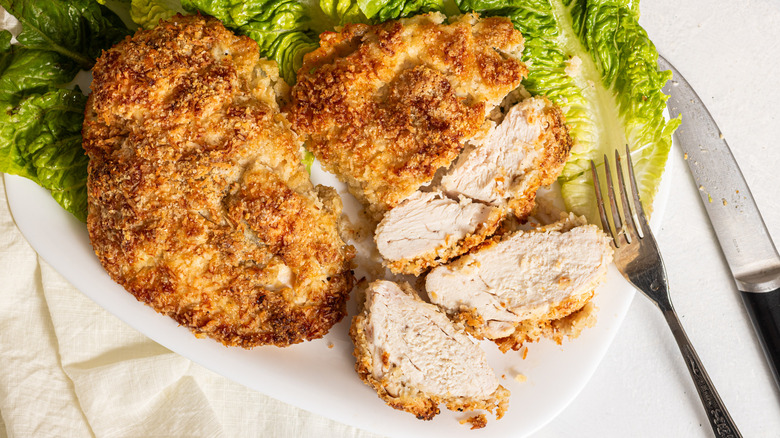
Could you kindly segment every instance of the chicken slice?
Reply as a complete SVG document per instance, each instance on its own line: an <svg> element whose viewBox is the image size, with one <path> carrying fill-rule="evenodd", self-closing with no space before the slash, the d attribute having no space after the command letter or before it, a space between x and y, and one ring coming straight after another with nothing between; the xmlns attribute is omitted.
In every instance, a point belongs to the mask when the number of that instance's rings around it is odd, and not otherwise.
<svg viewBox="0 0 780 438"><path fill-rule="evenodd" d="M464 253L480 243L495 231L503 216L502 209L475 202L463 197L457 201L444 196L441 192L418 192L387 213L376 229L375 238L378 250L391 270L396 273L421 274L425 269Z"/></svg>
<svg viewBox="0 0 780 438"><path fill-rule="evenodd" d="M462 322L473 336L494 340L502 350L517 349L526 341L536 341L541 336L549 336L560 342L564 336L576 337L582 329L593 321L587 314L590 307L583 313L573 315L589 303L597 286L605 276L613 255L609 239L596 225L588 225L583 218L572 215L553 224L528 231L517 231L501 238L496 238L452 263L432 270L426 278L426 288L431 301L441 307L457 322Z"/></svg>
<svg viewBox="0 0 780 438"><path fill-rule="evenodd" d="M364 382L376 390L381 399L394 408L412 413L420 419L430 420L440 412L438 405L444 402L449 410L496 409L496 417L500 419L507 407L509 391L500 385L494 372L488 364L484 352L465 333L461 331L435 306L421 300L409 286L381 280L369 285L363 311L353 319L350 334L355 344L356 370Z"/></svg>
<svg viewBox="0 0 780 438"><path fill-rule="evenodd" d="M511 107L501 123L492 128L481 144L467 148L459 157L456 163L442 178L441 187L449 196L456 197L462 195L496 206L506 205L520 218L525 217L532 209L536 192L539 187L553 183L560 173L569 155L572 143L561 110L544 97L530 97Z"/></svg>

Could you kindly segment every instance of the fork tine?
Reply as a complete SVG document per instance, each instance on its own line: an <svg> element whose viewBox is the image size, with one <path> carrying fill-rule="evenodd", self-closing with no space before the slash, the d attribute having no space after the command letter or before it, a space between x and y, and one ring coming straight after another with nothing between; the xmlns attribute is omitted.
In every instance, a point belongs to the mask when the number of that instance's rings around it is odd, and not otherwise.
<svg viewBox="0 0 780 438"><path fill-rule="evenodd" d="M613 232L606 214L599 180L594 161L590 160L592 176L598 209L602 223L602 227L605 232L609 234L616 246L618 246L618 243Z"/></svg>
<svg viewBox="0 0 780 438"><path fill-rule="evenodd" d="M635 211L638 217L641 227L636 227L641 229L644 235L649 234L649 226L638 192L633 163L628 145L626 145L627 157L629 174L632 192L634 201Z"/></svg>
<svg viewBox="0 0 780 438"><path fill-rule="evenodd" d="M624 180L622 161L618 150L615 149L616 169L618 180L618 190L620 194L626 226L626 238L630 244L634 236L643 237L641 229L637 226L637 222L634 217L628 201L628 195Z"/></svg>
<svg viewBox="0 0 780 438"><path fill-rule="evenodd" d="M623 229L623 225L619 210L618 210L615 198L614 187L611 174L611 167L607 155L604 153L605 170L608 194L613 220L615 227L615 234L619 235Z"/></svg>

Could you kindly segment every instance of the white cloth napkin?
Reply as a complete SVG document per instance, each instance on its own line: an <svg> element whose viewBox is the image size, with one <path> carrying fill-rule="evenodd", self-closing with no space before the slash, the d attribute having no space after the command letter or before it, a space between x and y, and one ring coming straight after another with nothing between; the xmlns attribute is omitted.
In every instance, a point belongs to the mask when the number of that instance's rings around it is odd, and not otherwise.
<svg viewBox="0 0 780 438"><path fill-rule="evenodd" d="M100 307L73 287L37 255L18 230L10 213L3 183L0 177L0 284L0 437L153 437L176 436L199 437L291 437L295 436L338 437L369 437L373 435L277 401L222 377L161 346L133 329Z"/></svg>

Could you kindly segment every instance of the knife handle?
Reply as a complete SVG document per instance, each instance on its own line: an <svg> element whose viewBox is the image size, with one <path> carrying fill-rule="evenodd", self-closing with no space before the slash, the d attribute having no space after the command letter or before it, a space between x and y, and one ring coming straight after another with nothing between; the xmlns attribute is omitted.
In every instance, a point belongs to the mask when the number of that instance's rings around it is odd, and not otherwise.
<svg viewBox="0 0 780 438"><path fill-rule="evenodd" d="M780 288L770 292L748 292L740 291L745 305L747 309L760 342L771 368L776 384L780 389Z"/></svg>

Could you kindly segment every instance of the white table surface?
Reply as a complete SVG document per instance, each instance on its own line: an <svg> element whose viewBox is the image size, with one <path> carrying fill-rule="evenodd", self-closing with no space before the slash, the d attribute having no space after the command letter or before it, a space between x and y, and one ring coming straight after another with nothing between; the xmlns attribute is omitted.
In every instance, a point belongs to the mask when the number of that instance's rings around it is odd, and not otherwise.
<svg viewBox="0 0 780 438"><path fill-rule="evenodd" d="M709 1L646 0L641 4L642 22L661 53L683 73L708 106L732 148L775 241L780 243L780 181L777 108L780 104L780 49L780 1L761 0ZM668 271L672 298L682 322L737 425L746 437L780 436L780 391L776 388L702 206L679 150L673 150L670 159L676 161L671 177L672 191L658 238ZM579 396L554 420L533 436L538 437L582 436L589 437L657 436L684 437L711 436L710 428L695 390L672 337L659 311L641 295L636 296L620 331L599 368ZM318 436L336 436L332 429L322 429ZM296 421L284 414L277 421Z"/></svg>

